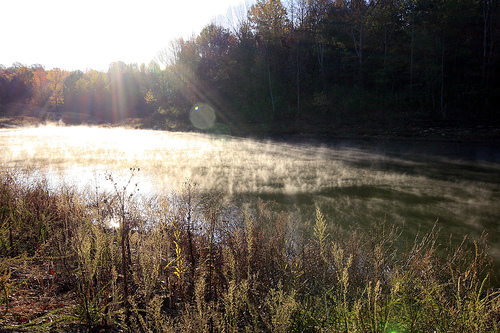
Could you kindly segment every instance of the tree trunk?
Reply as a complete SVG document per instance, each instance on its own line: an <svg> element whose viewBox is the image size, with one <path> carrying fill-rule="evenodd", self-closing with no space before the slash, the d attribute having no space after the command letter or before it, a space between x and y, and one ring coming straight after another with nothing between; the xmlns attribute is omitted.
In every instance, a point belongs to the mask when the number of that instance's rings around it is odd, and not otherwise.
<svg viewBox="0 0 500 333"><path fill-rule="evenodd" d="M410 59L410 95L412 95L413 85L413 76L414 56L414 20L415 22L414 8L412 8L412 12L411 15L412 19L411 28L411 32Z"/></svg>
<svg viewBox="0 0 500 333"><path fill-rule="evenodd" d="M445 48L444 41L442 45L441 60L441 85L440 98L440 102L441 118L444 120L446 117L444 101L444 62Z"/></svg>
<svg viewBox="0 0 500 333"><path fill-rule="evenodd" d="M483 0L483 20L484 24L483 29L483 53L482 74L482 83L484 84L486 80L486 76L487 56L487 45L488 29L488 25L489 9L488 0Z"/></svg>
<svg viewBox="0 0 500 333"><path fill-rule="evenodd" d="M359 37L359 50L358 54L359 70L359 83L361 90L363 87L363 40L364 36L363 33L364 23L364 19L362 19L360 28Z"/></svg>
<svg viewBox="0 0 500 333"><path fill-rule="evenodd" d="M324 92L327 93L328 90L326 76L324 62L325 45L324 41L321 41L317 43L318 56L317 56L320 69L320 73Z"/></svg>
<svg viewBox="0 0 500 333"><path fill-rule="evenodd" d="M297 70L297 86L296 84L297 92L297 115L299 114L300 106L300 66L299 49L300 43L298 43L297 46L296 56Z"/></svg>
<svg viewBox="0 0 500 333"><path fill-rule="evenodd" d="M273 116L275 113L275 108L273 92L272 87L271 75L269 61L267 65L268 69L268 75L269 83L270 93L272 106L272 110Z"/></svg>

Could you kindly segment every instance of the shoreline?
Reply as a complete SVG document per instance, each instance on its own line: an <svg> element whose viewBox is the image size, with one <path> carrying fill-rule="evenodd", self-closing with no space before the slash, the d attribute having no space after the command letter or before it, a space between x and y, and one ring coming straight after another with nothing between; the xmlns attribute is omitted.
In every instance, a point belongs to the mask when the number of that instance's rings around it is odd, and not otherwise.
<svg viewBox="0 0 500 333"><path fill-rule="evenodd" d="M388 124L373 123L361 125L341 125L333 126L329 130L305 128L301 130L297 129L285 132L273 131L269 133L258 133L257 137L281 141L293 141L298 142L311 141L326 142L347 140L366 141L374 140L379 141L431 142L475 144L495 146L500 147L500 126L458 125L456 126L436 124L395 126ZM78 125L47 121L36 117L22 116L0 117L0 129L5 129L25 127L35 127L47 125L78 126ZM130 126L126 121L118 124L103 124L97 126L110 127L121 127L135 129L154 129L146 126ZM244 137L252 137L255 135L234 135Z"/></svg>

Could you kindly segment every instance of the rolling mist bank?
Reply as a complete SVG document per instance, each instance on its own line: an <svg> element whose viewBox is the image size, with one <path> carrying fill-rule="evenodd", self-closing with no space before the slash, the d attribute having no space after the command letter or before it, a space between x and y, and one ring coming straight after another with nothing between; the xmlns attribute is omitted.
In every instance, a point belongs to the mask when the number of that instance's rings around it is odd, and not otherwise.
<svg viewBox="0 0 500 333"><path fill-rule="evenodd" d="M1 162L4 167L40 170L47 178L48 184L56 188L61 184L71 184L82 190L89 191L96 187L112 191L113 185L105 178L110 174L124 182L129 176L129 168L141 168L134 176L134 181L144 196L180 190L186 182L194 183L200 191L217 191L227 196L236 206L254 209L258 201L273 202L276 210L293 213L298 223L312 224L315 209L319 208L327 219L346 227L353 224L368 226L375 221L383 221L403 225L412 233L431 228L438 219L446 234L453 234L459 239L466 234L479 236L484 231L491 235L492 252L500 261L500 237L496 226L500 213L498 205L500 186L500 154L498 146L479 143L424 141L360 140L308 141L253 139L211 134L155 131L118 128L41 126L32 128L0 129L0 147L3 152Z"/></svg>

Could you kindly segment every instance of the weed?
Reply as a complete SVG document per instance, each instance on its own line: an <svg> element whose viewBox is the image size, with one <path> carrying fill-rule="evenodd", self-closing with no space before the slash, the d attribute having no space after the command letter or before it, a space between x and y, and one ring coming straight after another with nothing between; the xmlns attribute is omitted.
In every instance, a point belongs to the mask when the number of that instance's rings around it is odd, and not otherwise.
<svg viewBox="0 0 500 333"><path fill-rule="evenodd" d="M500 292L492 286L490 259L487 254L487 236L472 240L465 238L458 246L438 244L439 222L429 232L419 235L406 247L401 239L405 229L392 226L383 221L363 230L356 226L341 226L326 220L318 208L314 226L297 226L291 215L271 209L272 203L259 203L255 212L240 211L221 193L205 193L193 184L186 183L182 192L148 198L140 197L134 179L138 169L133 168L123 184L114 176L107 175L113 190L105 194L97 185L94 192L80 193L66 184L52 190L43 178L30 177L17 170L1 171L0 180L0 317L2 328L30 330L36 326L41 330L123 330L148 332L201 331L222 332L256 331L273 332L316 332L331 331L354 332L410 332L451 331L498 332L500 316ZM105 223L109 218L118 221L118 228L111 228Z"/></svg>

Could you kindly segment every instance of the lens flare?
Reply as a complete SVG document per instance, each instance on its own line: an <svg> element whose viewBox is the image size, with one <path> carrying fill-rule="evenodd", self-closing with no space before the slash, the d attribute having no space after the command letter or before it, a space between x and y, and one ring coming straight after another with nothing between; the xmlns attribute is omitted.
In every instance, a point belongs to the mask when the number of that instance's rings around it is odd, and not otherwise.
<svg viewBox="0 0 500 333"><path fill-rule="evenodd" d="M206 104L198 103L191 109L190 114L190 120L196 128L204 130L210 128L214 124L216 117L213 108Z"/></svg>

